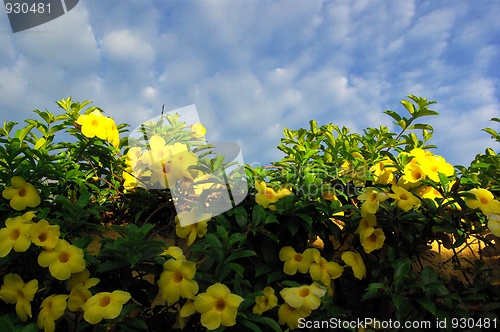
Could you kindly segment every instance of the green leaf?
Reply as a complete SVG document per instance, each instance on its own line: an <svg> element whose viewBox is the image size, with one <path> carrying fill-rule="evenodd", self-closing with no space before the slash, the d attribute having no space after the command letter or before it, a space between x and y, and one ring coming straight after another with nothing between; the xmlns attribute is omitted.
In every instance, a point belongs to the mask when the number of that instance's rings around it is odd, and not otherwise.
<svg viewBox="0 0 500 332"><path fill-rule="evenodd" d="M418 298L414 300L418 303L425 309L435 316L436 314L436 307L434 303L430 300L425 298Z"/></svg>
<svg viewBox="0 0 500 332"><path fill-rule="evenodd" d="M421 273L423 285L427 285L431 283L437 282L438 278L438 277L437 273L435 269L429 266L428 266L424 268Z"/></svg>
<svg viewBox="0 0 500 332"><path fill-rule="evenodd" d="M414 105L412 103L407 100L402 100L400 103L406 108L411 115L413 115L415 111Z"/></svg>
<svg viewBox="0 0 500 332"><path fill-rule="evenodd" d="M384 113L392 117L397 123L401 121L401 117L396 112L389 110L385 110Z"/></svg>
<svg viewBox="0 0 500 332"><path fill-rule="evenodd" d="M235 263L227 263L226 266L234 271L235 271L238 276L243 277L243 276L245 269L242 265Z"/></svg>
<svg viewBox="0 0 500 332"><path fill-rule="evenodd" d="M12 324L5 316L4 317L0 317L0 331L5 332L15 332L14 326Z"/></svg>
<svg viewBox="0 0 500 332"><path fill-rule="evenodd" d="M257 256L258 255L254 252L256 251L248 250L240 250L242 251L238 251L230 255L230 256L224 261L229 262L233 260L242 258L249 257Z"/></svg>
<svg viewBox="0 0 500 332"><path fill-rule="evenodd" d="M397 264L394 270L394 274L393 277L394 281L394 285L397 289L398 288L404 283L404 281L408 275L408 271L409 272L411 267L411 263L410 259L406 258L401 260L400 260Z"/></svg>

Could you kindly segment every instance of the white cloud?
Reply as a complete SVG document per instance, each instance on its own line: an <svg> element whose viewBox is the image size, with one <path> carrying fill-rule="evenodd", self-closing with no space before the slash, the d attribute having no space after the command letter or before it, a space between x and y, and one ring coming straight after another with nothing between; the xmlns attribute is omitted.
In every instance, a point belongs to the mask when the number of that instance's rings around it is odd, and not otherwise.
<svg viewBox="0 0 500 332"><path fill-rule="evenodd" d="M122 61L132 63L149 63L154 60L155 54L154 50L150 44L143 38L142 38L140 33L131 31L127 29L122 30L117 30L107 33L103 38L101 46L105 56L108 57L112 61Z"/></svg>

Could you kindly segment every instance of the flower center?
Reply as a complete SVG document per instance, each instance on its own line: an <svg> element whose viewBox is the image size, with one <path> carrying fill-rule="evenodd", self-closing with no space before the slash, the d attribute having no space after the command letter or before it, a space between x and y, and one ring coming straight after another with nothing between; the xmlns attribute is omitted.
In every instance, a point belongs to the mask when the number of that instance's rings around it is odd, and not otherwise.
<svg viewBox="0 0 500 332"><path fill-rule="evenodd" d="M407 200L408 198L406 194L401 194L399 198L401 199L399 200Z"/></svg>
<svg viewBox="0 0 500 332"><path fill-rule="evenodd" d="M303 258L303 255L298 253L296 253L294 257L294 260L298 262L301 262Z"/></svg>
<svg viewBox="0 0 500 332"><path fill-rule="evenodd" d="M39 242L43 242L47 240L47 234L45 233L40 233L38 237L38 239L41 241Z"/></svg>
<svg viewBox="0 0 500 332"><path fill-rule="evenodd" d="M11 233L10 238L11 236L11 239L15 241L16 240L19 238L20 234L20 233L19 229L14 229Z"/></svg>
<svg viewBox="0 0 500 332"><path fill-rule="evenodd" d="M226 305L226 303L224 299L218 299L215 305L215 308L219 311L223 311L225 309Z"/></svg>
<svg viewBox="0 0 500 332"><path fill-rule="evenodd" d="M267 190L266 188L266 192L265 195L268 199L272 199L273 197L273 192L272 190L268 188Z"/></svg>
<svg viewBox="0 0 500 332"><path fill-rule="evenodd" d="M63 263L65 263L69 261L69 257L70 257L68 253L67 252L63 252L61 253L60 253L59 257L59 261Z"/></svg>
<svg viewBox="0 0 500 332"><path fill-rule="evenodd" d="M21 197L25 197L27 193L27 192L26 188L21 188L20 190L19 188L18 195Z"/></svg>
<svg viewBox="0 0 500 332"><path fill-rule="evenodd" d="M489 199L485 197L481 197L480 200L481 203L485 205L487 205L489 203Z"/></svg>
<svg viewBox="0 0 500 332"><path fill-rule="evenodd" d="M104 296L99 300L99 304L101 307L105 307L109 305L111 301L111 299L108 295Z"/></svg>
<svg viewBox="0 0 500 332"><path fill-rule="evenodd" d="M422 173L417 171L418 172L413 172L412 175L413 175L413 179L418 180L422 178Z"/></svg>
<svg viewBox="0 0 500 332"><path fill-rule="evenodd" d="M308 296L310 292L309 289L304 287L305 288L300 289L299 294L299 296L304 297Z"/></svg>
<svg viewBox="0 0 500 332"><path fill-rule="evenodd" d="M175 283L180 283L183 279L183 275L179 271L175 271L177 272L174 272L174 274L172 278Z"/></svg>
<svg viewBox="0 0 500 332"><path fill-rule="evenodd" d="M92 120L91 124L93 125L91 126L98 127L99 125L99 121L95 119L93 120Z"/></svg>

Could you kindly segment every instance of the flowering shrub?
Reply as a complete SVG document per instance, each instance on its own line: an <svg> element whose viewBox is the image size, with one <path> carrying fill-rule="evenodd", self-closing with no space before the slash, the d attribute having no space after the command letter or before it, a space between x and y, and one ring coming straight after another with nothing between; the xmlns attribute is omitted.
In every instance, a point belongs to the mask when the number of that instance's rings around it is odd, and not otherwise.
<svg viewBox="0 0 500 332"><path fill-rule="evenodd" d="M477 155L469 167L450 165L444 158L429 151L433 128L420 119L438 114L429 108L434 103L412 95L402 103L408 115L385 111L401 129L397 134L386 127L366 128L362 135L330 124L319 126L312 120L308 129L286 130L278 148L285 153L283 159L265 167L247 167L244 175L220 155L214 156L212 148L203 138L207 130L199 123L188 125L179 114L162 116L157 122L143 125L144 137L119 138L127 131L126 125L118 125L100 109L68 99L57 102L63 113L35 110L40 119L25 119L26 126L14 131L16 123L6 122L0 130L0 186L3 202L0 207L0 325L4 330L125 331L162 331L166 329L280 331L302 328L302 324L330 320L354 321L369 318L381 321L432 321L455 318L498 319L496 311L500 306L499 275L480 258L472 265L457 259L456 250L477 240L483 248L494 248L500 234L500 156L491 149ZM445 280L431 264L424 265L420 259L433 241L455 252L455 260L448 262L463 272L463 280ZM220 211L224 193L239 188L228 185L228 179L248 186L250 194L232 210ZM348 326L344 330L371 329L377 326ZM500 143L500 135L490 128L484 130Z"/></svg>

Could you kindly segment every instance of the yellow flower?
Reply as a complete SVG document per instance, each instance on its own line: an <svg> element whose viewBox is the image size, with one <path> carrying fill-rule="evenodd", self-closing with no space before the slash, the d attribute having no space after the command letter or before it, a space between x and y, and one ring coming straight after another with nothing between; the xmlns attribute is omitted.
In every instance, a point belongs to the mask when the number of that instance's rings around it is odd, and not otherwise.
<svg viewBox="0 0 500 332"><path fill-rule="evenodd" d="M36 223L32 225L30 229L29 234L31 241L36 245L41 247L45 249L53 249L57 243L59 239L60 234L60 230L58 225L50 225L48 221L43 219Z"/></svg>
<svg viewBox="0 0 500 332"><path fill-rule="evenodd" d="M101 281L97 278L90 278L90 273L88 269L85 269L81 272L72 274L70 278L65 281L65 285L66 289L70 292L68 299L68 309L71 311L78 311L83 305L92 295L88 288L95 286Z"/></svg>
<svg viewBox="0 0 500 332"><path fill-rule="evenodd" d="M7 274L4 278L4 283L0 290L0 299L9 304L15 304L15 309L18 316L22 322L27 321L28 317L32 317L32 312L30 303L33 299L38 288L38 280L34 279L25 284L20 276L16 274Z"/></svg>
<svg viewBox="0 0 500 332"><path fill-rule="evenodd" d="M119 146L120 141L119 136L119 132L115 123L113 119L109 117L107 117L107 121L106 130L107 141L112 144L115 148L118 148Z"/></svg>
<svg viewBox="0 0 500 332"><path fill-rule="evenodd" d="M361 257L358 253L350 251L346 251L341 255L341 259L350 267L352 268L355 277L359 279L360 280L366 277L366 268L364 263Z"/></svg>
<svg viewBox="0 0 500 332"><path fill-rule="evenodd" d="M252 308L252 312L255 314L262 315L264 312L269 310L273 308L277 305L278 301L278 299L275 295L274 289L268 286L264 288L262 296L257 296L255 299L256 305Z"/></svg>
<svg viewBox="0 0 500 332"><path fill-rule="evenodd" d="M285 288L279 292L280 294L287 304L294 308L298 308L302 307L310 310L314 310L318 308L321 303L321 299L326 293L326 288L320 286L316 283L314 283L309 286L305 285L297 287Z"/></svg>
<svg viewBox="0 0 500 332"><path fill-rule="evenodd" d="M10 253L12 249L17 252L24 252L30 247L31 243L29 236L29 232L32 225L28 223L26 223L22 216L12 218L8 218L5 222L5 227L0 230L0 257L5 257Z"/></svg>
<svg viewBox="0 0 500 332"><path fill-rule="evenodd" d="M228 287L220 283L216 283L207 288L206 292L198 295L197 296L194 302L195 309L201 314L201 324L210 331L216 329L221 325L227 327L235 325L236 323L237 310L239 306L244 299L240 296L231 293Z"/></svg>
<svg viewBox="0 0 500 332"><path fill-rule="evenodd" d="M206 128L200 123L195 123L190 126L190 130L192 133L193 137L198 138L203 138L206 133Z"/></svg>
<svg viewBox="0 0 500 332"><path fill-rule="evenodd" d="M361 208L361 212L362 216L366 216L368 214L375 214L378 210L380 204L388 198L388 195L384 192L380 192L373 188L367 188L363 194L358 197L359 200L364 201Z"/></svg>
<svg viewBox="0 0 500 332"><path fill-rule="evenodd" d="M402 210L407 211L411 210L414 207L419 205L421 201L410 192L403 188L396 185L392 185L392 190L395 194L388 194L389 197L395 199L397 203L397 204Z"/></svg>
<svg viewBox="0 0 500 332"><path fill-rule="evenodd" d="M488 221L487 225L490 230L495 236L500 237L500 214L488 214L487 217Z"/></svg>
<svg viewBox="0 0 500 332"><path fill-rule="evenodd" d="M278 312L279 324L282 325L286 324L291 330L298 328L299 324L299 319L308 317L312 312L310 309L303 307L296 308L292 307L286 303L283 303L279 308Z"/></svg>
<svg viewBox="0 0 500 332"><path fill-rule="evenodd" d="M298 270L301 273L307 273L311 265L314 260L314 254L319 255L319 251L314 248L308 248L302 253L304 254L296 253L293 247L287 246L281 249L279 253L279 259L284 262L284 272L289 275L293 275L297 273Z"/></svg>
<svg viewBox="0 0 500 332"><path fill-rule="evenodd" d="M366 230L370 227L375 227L377 224L376 216L373 214L367 214L365 217L364 215L362 219L361 219L357 229L357 233L359 234L360 238L363 238L363 234L365 230Z"/></svg>
<svg viewBox="0 0 500 332"><path fill-rule="evenodd" d="M489 190L481 188L475 188L469 191L469 192L475 195L476 199L467 198L466 201L467 206L472 209L476 209L479 208L484 215L495 213L500 215L500 202L494 198L493 194Z"/></svg>
<svg viewBox="0 0 500 332"><path fill-rule="evenodd" d="M426 175L425 174L422 170L420 166L416 161L414 158L413 160L408 163L404 168L404 172L402 177L401 180L406 183L413 184L418 182L421 180L425 179Z"/></svg>
<svg viewBox="0 0 500 332"><path fill-rule="evenodd" d="M168 259L164 264L163 269L158 284L163 299L167 301L168 305L172 305L178 301L180 297L190 299L194 298L199 289L197 282L193 280L196 270L196 263L185 260Z"/></svg>
<svg viewBox="0 0 500 332"><path fill-rule="evenodd" d="M272 203L275 203L281 198L291 194L291 191L288 189L281 189L276 192L273 188L268 188L264 181L259 182L255 181L255 186L257 193L255 199L257 203L265 208L268 208L272 210L276 210L276 206Z"/></svg>
<svg viewBox="0 0 500 332"><path fill-rule="evenodd" d="M180 226L180 225L176 216L176 235L180 238L187 239L187 246L189 246L195 241L196 237L201 238L207 233L207 221L202 221L195 223L190 224L184 227ZM183 213L185 212L180 212Z"/></svg>
<svg viewBox="0 0 500 332"><path fill-rule="evenodd" d="M342 266L335 262L328 262L325 258L320 256L319 251L318 254L314 256L314 261L311 265L309 271L310 269L310 274L312 279L316 281L320 281L328 287L331 283L331 279L335 279L339 278L342 274L344 270Z"/></svg>
<svg viewBox="0 0 500 332"><path fill-rule="evenodd" d="M440 182L438 173L441 173L448 177L454 175L455 171L452 165L446 162L446 160L441 156L436 155L432 155L425 158L421 158L416 161L419 163L421 169L425 174L428 178L435 182Z"/></svg>
<svg viewBox="0 0 500 332"><path fill-rule="evenodd" d="M440 192L431 186L425 185L426 186L419 187L418 190L418 194L422 199L426 198L434 200L437 198L442 198L442 196Z"/></svg>
<svg viewBox="0 0 500 332"><path fill-rule="evenodd" d="M69 244L66 240L60 239L52 250L48 250L41 252L38 258L38 264L43 267L49 267L50 274L55 278L59 280L65 280L70 278L71 274L83 271L85 269L86 263L84 259L84 254L82 249L78 247Z"/></svg>
<svg viewBox="0 0 500 332"><path fill-rule="evenodd" d="M167 255L173 257L174 259L181 260L186 260L186 258L181 248L176 246L171 246L163 252L162 255Z"/></svg>
<svg viewBox="0 0 500 332"><path fill-rule="evenodd" d="M394 167L394 163L389 157L385 157L382 160L370 168L370 170L373 174L375 179L375 183L388 185L389 184L395 184L395 178L394 173L398 169Z"/></svg>
<svg viewBox="0 0 500 332"><path fill-rule="evenodd" d="M194 301L192 300L187 300L185 304L180 309L176 318L176 324L172 327L175 329L184 329L190 316L192 316L196 311L194 305Z"/></svg>
<svg viewBox="0 0 500 332"><path fill-rule="evenodd" d="M10 206L17 211L21 211L28 207L35 207L39 205L41 201L38 191L31 183L27 183L22 177L18 176L14 176L11 180L11 185L5 188L2 193L3 198L10 200Z"/></svg>
<svg viewBox="0 0 500 332"><path fill-rule="evenodd" d="M139 147L131 147L127 152L125 156L125 164L133 169L137 166L143 165L142 159L142 149Z"/></svg>
<svg viewBox="0 0 500 332"><path fill-rule="evenodd" d="M175 217L176 223L176 234L181 238L188 239L188 246L193 243L197 236L200 238L206 234L207 230L207 223L212 216L210 213L199 213L198 207L194 206L190 211L185 211L181 212Z"/></svg>
<svg viewBox="0 0 500 332"><path fill-rule="evenodd" d="M373 227L368 227L362 234L360 237L361 243L363 247L365 252L369 254L373 251L382 248L385 240L385 234L381 228L374 229Z"/></svg>
<svg viewBox="0 0 500 332"><path fill-rule="evenodd" d="M90 138L97 137L103 140L107 138L107 132L110 124L108 118L102 115L102 114L99 110L95 110L88 114L83 114L79 116L76 122L82 126L81 129L83 135Z"/></svg>
<svg viewBox="0 0 500 332"><path fill-rule="evenodd" d="M100 292L88 299L82 307L84 312L83 316L86 321L91 324L97 324L103 319L114 319L119 316L125 303L129 301L131 297L130 293L120 290L116 290L111 293L109 292Z"/></svg>
<svg viewBox="0 0 500 332"><path fill-rule="evenodd" d="M44 299L40 307L41 309L38 316L37 323L38 328L44 329L44 332L55 332L55 321L62 317L67 305L65 300L69 297L66 295L52 295Z"/></svg>
<svg viewBox="0 0 500 332"><path fill-rule="evenodd" d="M194 301L194 307L201 315L201 324L209 330L214 330L222 325L228 327L236 324L236 316L238 313L238 308L243 300L241 296L232 293L227 286L220 283L217 283L207 288L206 293L199 294Z"/></svg>

